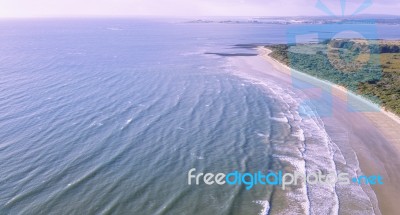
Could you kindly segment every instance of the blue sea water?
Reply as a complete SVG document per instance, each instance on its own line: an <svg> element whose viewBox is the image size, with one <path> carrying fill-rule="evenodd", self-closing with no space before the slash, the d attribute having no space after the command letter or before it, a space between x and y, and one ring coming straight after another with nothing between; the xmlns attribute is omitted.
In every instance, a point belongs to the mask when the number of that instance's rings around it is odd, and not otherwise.
<svg viewBox="0 0 400 215"><path fill-rule="evenodd" d="M282 90L280 99L263 88L232 74L226 57L204 53L256 53L252 50L236 48L234 44L267 43L285 43L288 25L189 23L173 20L115 19L90 19L54 20L0 20L0 214L261 214L292 205L292 212L309 212L313 199L299 189L298 199L307 199L299 206L283 194L261 186L246 192L245 186L188 186L186 173L193 167L199 172L264 171L277 167L276 157L291 154L279 148L280 144L297 140L296 135L290 135L293 130L279 118L294 119L299 116L288 116L290 108L288 93ZM379 26L379 38L396 38L399 26ZM333 201L328 211L334 211L338 200Z"/></svg>

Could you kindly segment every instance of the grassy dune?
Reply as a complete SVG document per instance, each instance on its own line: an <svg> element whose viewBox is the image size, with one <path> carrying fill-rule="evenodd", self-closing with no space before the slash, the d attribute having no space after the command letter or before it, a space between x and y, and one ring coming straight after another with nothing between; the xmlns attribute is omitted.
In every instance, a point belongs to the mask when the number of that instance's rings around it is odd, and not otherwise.
<svg viewBox="0 0 400 215"><path fill-rule="evenodd" d="M324 41L320 43L288 45L271 45L266 47L272 50L270 56L295 69L306 73L332 82L345 87L366 97L380 104L386 109L400 116L400 41L367 40L355 39L336 39Z"/></svg>

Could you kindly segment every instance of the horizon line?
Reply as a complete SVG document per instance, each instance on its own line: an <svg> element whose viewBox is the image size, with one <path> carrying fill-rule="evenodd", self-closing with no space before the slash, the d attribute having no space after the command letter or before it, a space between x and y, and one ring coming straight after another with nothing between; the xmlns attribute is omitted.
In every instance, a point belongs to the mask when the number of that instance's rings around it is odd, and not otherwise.
<svg viewBox="0 0 400 215"><path fill-rule="evenodd" d="M208 18L296 18L300 17L311 18L343 18L355 17L368 16L381 16L396 17L400 18L400 15L394 14L383 14L365 13L367 14L348 15L342 16L320 15L296 15L290 16L282 15L284 16L264 15L237 15L233 16L219 15L212 15L208 16L206 15L196 16L160 15L155 15L151 14L147 15L144 14L140 15L83 15L61 16L3 16L5 17L0 16L0 20L11 19L69 19L104 18L178 18L185 19Z"/></svg>

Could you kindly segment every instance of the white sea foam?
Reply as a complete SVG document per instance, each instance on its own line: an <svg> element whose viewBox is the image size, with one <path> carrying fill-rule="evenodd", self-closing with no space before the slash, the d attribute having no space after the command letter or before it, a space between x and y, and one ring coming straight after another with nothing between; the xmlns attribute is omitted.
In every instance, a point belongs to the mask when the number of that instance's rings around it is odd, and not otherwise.
<svg viewBox="0 0 400 215"><path fill-rule="evenodd" d="M275 121L280 122L288 123L288 119L285 117L278 117L280 118L276 117L270 117L270 119Z"/></svg>
<svg viewBox="0 0 400 215"><path fill-rule="evenodd" d="M361 173L358 164L352 164L348 163L339 148L330 138L325 129L323 122L319 117L311 103L305 103L307 97L300 91L293 92L292 89L283 88L279 85L268 79L262 79L258 76L254 76L250 73L245 71L252 67L248 63L244 66L238 64L232 60L229 66L230 70L236 75L250 81L251 83L263 86L268 91L268 95L276 99L277 103L283 112L283 116L275 117L271 117L271 120L288 124L291 130L291 136L298 139L296 144L289 141L278 142L273 157L281 162L290 164L292 170L308 174L320 171L329 173L338 174L338 171L348 173L353 177ZM376 205L376 200L372 199L358 184L353 184L344 186L330 185L304 185L299 186L286 193L286 199L289 203L290 207L286 209L279 211L280 214L296 214L300 211L305 214L339 214L339 201L350 202L356 204L358 203L365 206L370 205L365 209L357 209L350 206L340 211L355 214L361 213L366 214L374 214L373 205ZM265 211L269 211L270 207L269 204ZM349 191L351 189L351 195L346 195ZM341 166L339 170L337 164ZM342 198L340 201L338 194Z"/></svg>
<svg viewBox="0 0 400 215"><path fill-rule="evenodd" d="M259 213L259 215L266 215L268 213L270 206L269 202L266 200L260 200L256 201L253 201L256 203L262 206L263 208Z"/></svg>
<svg viewBox="0 0 400 215"><path fill-rule="evenodd" d="M259 132L256 132L257 136L262 137L266 137L267 135L263 133Z"/></svg>
<svg viewBox="0 0 400 215"><path fill-rule="evenodd" d="M122 31L123 29L122 28L114 27L111 27L107 28L107 30L114 31Z"/></svg>
<svg viewBox="0 0 400 215"><path fill-rule="evenodd" d="M200 155L196 155L198 154L191 152L193 153L190 153L192 157L194 157L199 160L203 160L204 158L204 157Z"/></svg>
<svg viewBox="0 0 400 215"><path fill-rule="evenodd" d="M299 140L303 142L305 141L304 131L302 129L298 129L300 130L293 132L293 133L292 135L296 137L298 137Z"/></svg>

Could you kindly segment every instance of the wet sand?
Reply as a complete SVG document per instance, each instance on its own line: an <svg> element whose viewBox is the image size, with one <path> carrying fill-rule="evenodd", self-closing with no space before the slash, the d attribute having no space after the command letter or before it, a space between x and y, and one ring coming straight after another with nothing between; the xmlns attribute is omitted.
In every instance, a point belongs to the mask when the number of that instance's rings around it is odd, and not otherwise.
<svg viewBox="0 0 400 215"><path fill-rule="evenodd" d="M308 98L318 98L327 108L331 108L331 114L321 117L325 125L326 130L332 140L341 148L349 148L355 151L363 174L368 175L379 175L383 176L384 185L371 185L378 199L379 209L382 214L400 214L400 206L399 202L400 196L400 120L395 116L382 110L368 112L354 111L349 111L348 106L349 98L353 96L344 88L297 72L294 76L293 71L285 65L268 56L270 50L260 47L258 56L244 57L235 57L236 64L246 65L251 68L252 73L251 77L258 80L267 79L280 83L283 87L287 87L302 91ZM293 82L299 80L312 86L302 89L294 87ZM328 89L332 96L330 97L321 96L322 91ZM358 102L369 105L369 102L360 98Z"/></svg>

